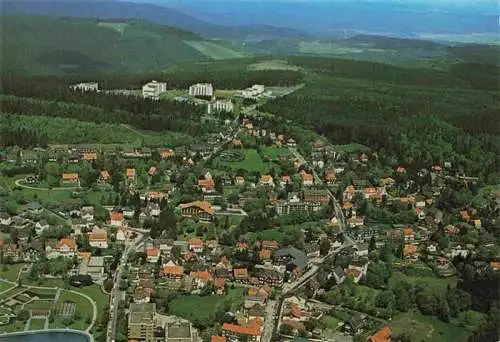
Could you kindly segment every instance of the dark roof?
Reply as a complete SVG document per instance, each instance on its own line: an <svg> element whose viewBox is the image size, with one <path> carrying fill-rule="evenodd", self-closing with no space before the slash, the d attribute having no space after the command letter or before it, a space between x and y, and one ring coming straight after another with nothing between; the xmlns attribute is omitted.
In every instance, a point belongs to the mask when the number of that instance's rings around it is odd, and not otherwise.
<svg viewBox="0 0 500 342"><path fill-rule="evenodd" d="M307 262L307 258L306 254L302 251L294 247L286 247L288 248L283 248L277 251L275 254L276 257L283 257L290 256L293 260L293 264L294 264L303 270L306 268Z"/></svg>
<svg viewBox="0 0 500 342"><path fill-rule="evenodd" d="M307 243L309 244L305 244L304 249L307 254L319 251L320 250L319 245L318 243Z"/></svg>
<svg viewBox="0 0 500 342"><path fill-rule="evenodd" d="M334 270L334 273L340 278L344 275L344 271L342 267L338 266L336 266Z"/></svg>

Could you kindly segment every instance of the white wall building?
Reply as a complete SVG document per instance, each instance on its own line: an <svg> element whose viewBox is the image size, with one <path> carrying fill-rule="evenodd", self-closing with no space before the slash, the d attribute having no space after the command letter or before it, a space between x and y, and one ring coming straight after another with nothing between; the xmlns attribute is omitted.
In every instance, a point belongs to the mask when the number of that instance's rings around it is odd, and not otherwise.
<svg viewBox="0 0 500 342"><path fill-rule="evenodd" d="M97 82L87 82L85 83L80 83L73 85L72 85L69 87L73 90L88 91L99 91Z"/></svg>
<svg viewBox="0 0 500 342"><path fill-rule="evenodd" d="M232 112L234 107L232 102L230 101L218 100L216 101L208 104L208 114L211 114L215 112L223 112L221 111L228 112Z"/></svg>
<svg viewBox="0 0 500 342"><path fill-rule="evenodd" d="M142 86L142 94L144 98L148 98L157 100L158 99L160 94L166 92L167 90L167 83L165 82L158 82L154 80Z"/></svg>
<svg viewBox="0 0 500 342"><path fill-rule="evenodd" d="M193 85L189 87L189 95L192 96L213 96L213 88L212 84L208 83L199 83Z"/></svg>
<svg viewBox="0 0 500 342"><path fill-rule="evenodd" d="M246 98L252 98L257 97L263 94L265 90L265 86L263 85L258 85L256 84L251 87L241 91L241 96L242 96Z"/></svg>

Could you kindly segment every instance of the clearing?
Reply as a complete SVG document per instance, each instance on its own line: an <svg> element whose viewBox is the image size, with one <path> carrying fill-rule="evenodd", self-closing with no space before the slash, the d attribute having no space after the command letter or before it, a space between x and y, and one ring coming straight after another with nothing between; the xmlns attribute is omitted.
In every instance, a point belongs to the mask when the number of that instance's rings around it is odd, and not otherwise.
<svg viewBox="0 0 500 342"><path fill-rule="evenodd" d="M301 68L297 66L291 65L285 60L277 59L271 59L273 60L268 60L255 63L248 65L247 69L252 71L269 70L284 70L299 71Z"/></svg>
<svg viewBox="0 0 500 342"><path fill-rule="evenodd" d="M234 162L220 162L221 165L229 167L236 170L243 169L249 172L253 172L254 171L262 173L267 173L273 164L263 161L261 157L258 152L254 149L244 149L243 151L245 156L245 160Z"/></svg>
<svg viewBox="0 0 500 342"><path fill-rule="evenodd" d="M223 59L240 58L245 56L241 53L228 48L209 41L186 41L184 42L197 50L204 55L210 58L218 60L219 59Z"/></svg>
<svg viewBox="0 0 500 342"><path fill-rule="evenodd" d="M398 282L403 280L414 285L419 284L424 284L432 290L432 292L441 294L446 292L448 284L452 287L452 288L456 286L457 281L456 277L443 278L427 276L408 276L400 272L395 271L389 280L389 286L392 287Z"/></svg>
<svg viewBox="0 0 500 342"><path fill-rule="evenodd" d="M2 265L0 269L0 279L5 280L12 282L16 282L19 273L24 264L10 264L8 265Z"/></svg>

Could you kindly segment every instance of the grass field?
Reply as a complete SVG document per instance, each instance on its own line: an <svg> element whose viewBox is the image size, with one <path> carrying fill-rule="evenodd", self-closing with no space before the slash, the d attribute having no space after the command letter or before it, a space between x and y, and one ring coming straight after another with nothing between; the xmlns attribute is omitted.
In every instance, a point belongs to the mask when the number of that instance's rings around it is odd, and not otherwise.
<svg viewBox="0 0 500 342"><path fill-rule="evenodd" d="M291 154L289 150L287 148L275 147L265 147L262 151L263 155L266 156L267 156L273 159L276 158L283 156L288 156Z"/></svg>
<svg viewBox="0 0 500 342"><path fill-rule="evenodd" d="M74 302L76 305L76 312L78 313L70 327L77 330L85 330L89 325L85 322L89 317L92 318L93 309L91 304L85 297L72 293L68 291L62 291L57 304L59 305L65 302Z"/></svg>
<svg viewBox="0 0 500 342"><path fill-rule="evenodd" d="M13 282L15 282L20 271L24 264L12 264L10 265L4 265L0 266L0 279L7 280Z"/></svg>
<svg viewBox="0 0 500 342"><path fill-rule="evenodd" d="M329 42L319 42L317 41L313 42L301 41L299 44L299 52L304 53L322 55L353 54L361 53L364 51L363 49L344 46L337 44Z"/></svg>
<svg viewBox="0 0 500 342"><path fill-rule="evenodd" d="M6 291L14 286L14 285L11 284L3 281L4 280L0 280L0 293Z"/></svg>
<svg viewBox="0 0 500 342"><path fill-rule="evenodd" d="M12 289L11 289L4 293L0 296L0 301L4 299L8 298L12 296L14 296L19 293L24 291L24 288L17 287Z"/></svg>
<svg viewBox="0 0 500 342"><path fill-rule="evenodd" d="M186 43L204 55L210 58L215 59L225 59L240 58L245 56L241 53L228 48L209 41L186 41Z"/></svg>
<svg viewBox="0 0 500 342"><path fill-rule="evenodd" d="M46 320L44 319L33 319L30 321L30 325L29 330L42 330L44 329L44 325Z"/></svg>
<svg viewBox="0 0 500 342"><path fill-rule="evenodd" d="M96 304L98 311L98 319L99 321L104 313L107 304L108 298L108 296L102 292L100 287L97 285L93 285L91 286L85 287L78 289L80 288L73 288L73 290L83 293L92 298L96 303ZM85 317L82 318L85 319Z"/></svg>
<svg viewBox="0 0 500 342"><path fill-rule="evenodd" d="M226 298L230 297L232 306L236 308L243 303L243 289L233 289L235 290L230 290L227 296L222 296L212 295L203 297L194 295L183 296L175 299L169 303L169 313L178 316L182 317L191 321L197 320L200 321L212 320L217 308L218 304L223 302Z"/></svg>
<svg viewBox="0 0 500 342"><path fill-rule="evenodd" d="M286 60L274 59L272 60L268 60L255 63L248 65L247 68L249 70L256 70L254 71L263 70L289 70L298 71L302 68L289 64Z"/></svg>
<svg viewBox="0 0 500 342"><path fill-rule="evenodd" d="M349 153L362 152L366 152L370 150L369 148L363 145L355 143L350 143L352 144L337 145L333 145L332 148L334 151L341 152Z"/></svg>
<svg viewBox="0 0 500 342"><path fill-rule="evenodd" d="M270 166L271 168L272 163L268 163L264 162L257 151L253 149L244 149L245 158L243 161L233 162L220 162L221 165L225 165L230 167L235 170L239 169L243 169L249 172L258 171L256 172L265 173L269 172Z"/></svg>
<svg viewBox="0 0 500 342"><path fill-rule="evenodd" d="M128 23L124 22L101 22L97 23L97 26L110 28L111 29L116 31L122 34L129 25Z"/></svg>
<svg viewBox="0 0 500 342"><path fill-rule="evenodd" d="M430 342L466 342L470 334L468 331L461 327L441 321L435 317L429 316L425 316L417 312L409 312L396 316L392 321L393 335L397 335L403 333L403 332L411 336L413 342L419 342L423 341Z"/></svg>
<svg viewBox="0 0 500 342"><path fill-rule="evenodd" d="M335 317L325 315L320 319L321 321L326 327L328 329L336 330L341 322L341 320Z"/></svg>
<svg viewBox="0 0 500 342"><path fill-rule="evenodd" d="M389 286L392 287L398 282L402 280L414 284L426 284L435 293L445 293L449 284L452 288L456 286L456 277L444 278L424 276L407 276L400 272L393 272L392 276L389 280Z"/></svg>
<svg viewBox="0 0 500 342"><path fill-rule="evenodd" d="M62 279L56 278L42 278L36 281L29 280L27 276L23 275L22 280L23 285L41 286L44 287L58 287L63 288L67 285L66 284Z"/></svg>
<svg viewBox="0 0 500 342"><path fill-rule="evenodd" d="M25 327L25 322L23 322L15 320L10 324L0 326L0 334L2 333L6 333L23 331Z"/></svg>
<svg viewBox="0 0 500 342"><path fill-rule="evenodd" d="M35 309L40 309L47 310L52 309L54 304L53 300L34 300L24 305L24 309L26 310Z"/></svg>

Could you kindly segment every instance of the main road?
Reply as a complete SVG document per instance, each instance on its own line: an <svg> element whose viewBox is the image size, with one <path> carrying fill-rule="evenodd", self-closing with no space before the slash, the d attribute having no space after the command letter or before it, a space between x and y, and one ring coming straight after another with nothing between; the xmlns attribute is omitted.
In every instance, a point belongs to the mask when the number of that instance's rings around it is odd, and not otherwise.
<svg viewBox="0 0 500 342"><path fill-rule="evenodd" d="M282 293L274 300L270 300L266 308L266 315L261 342L270 342L275 330L279 325L280 314L279 312L282 301L287 294L299 288L308 282L319 270L321 264L344 249L356 244L351 238L344 234L344 242L342 246L334 250L332 250L326 255L320 259L305 273L298 279L289 284L284 284ZM337 200L329 188L325 185L325 186L331 198L336 217L339 221L340 227L340 232L342 233L346 230L347 222L339 204ZM305 158L294 148L289 148L296 158L304 165L308 164ZM313 170L316 185L324 185L322 178Z"/></svg>
<svg viewBox="0 0 500 342"><path fill-rule="evenodd" d="M137 235L133 241L129 242L121 258L114 277L114 285L111 291L110 302L109 320L108 324L107 333L107 342L114 342L116 337L116 326L118 311L119 303L123 295L121 290L119 288L120 281L121 281L124 270L127 263L130 252L145 239L145 235L139 233L135 230L131 230L136 231Z"/></svg>

